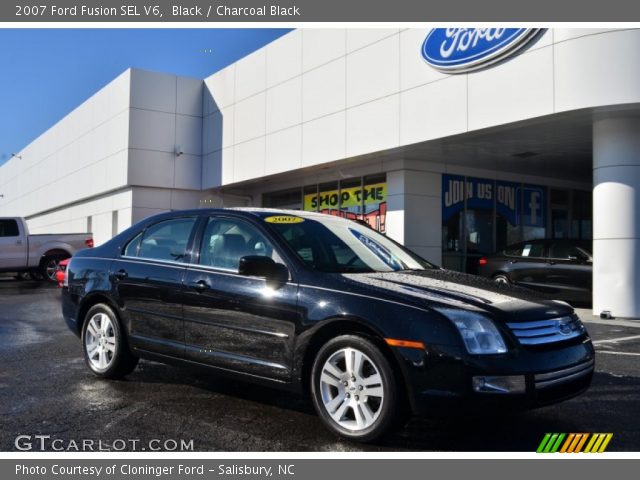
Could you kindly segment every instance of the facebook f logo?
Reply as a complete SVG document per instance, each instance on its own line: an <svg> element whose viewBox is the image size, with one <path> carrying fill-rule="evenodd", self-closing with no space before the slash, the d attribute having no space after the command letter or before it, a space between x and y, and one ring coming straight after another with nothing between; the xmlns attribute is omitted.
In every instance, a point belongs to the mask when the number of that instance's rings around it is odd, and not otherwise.
<svg viewBox="0 0 640 480"><path fill-rule="evenodd" d="M543 187L539 188L525 187L524 192L523 218L525 226L545 227L545 211L544 192Z"/></svg>

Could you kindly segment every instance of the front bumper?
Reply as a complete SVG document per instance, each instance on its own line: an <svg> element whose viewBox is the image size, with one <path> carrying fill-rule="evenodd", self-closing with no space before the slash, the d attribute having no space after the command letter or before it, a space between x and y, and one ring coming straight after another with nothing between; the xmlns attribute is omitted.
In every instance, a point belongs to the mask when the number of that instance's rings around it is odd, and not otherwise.
<svg viewBox="0 0 640 480"><path fill-rule="evenodd" d="M477 412L495 409L528 409L560 402L584 392L590 385L595 367L595 354L590 339L586 336L563 345L546 346L542 348L521 348L503 355L473 356L456 348L448 347L428 347L426 351L418 350L398 349L408 383L408 391L413 413L419 415L457 413L462 411ZM524 376L525 388L524 393L480 393L473 390L473 376Z"/></svg>

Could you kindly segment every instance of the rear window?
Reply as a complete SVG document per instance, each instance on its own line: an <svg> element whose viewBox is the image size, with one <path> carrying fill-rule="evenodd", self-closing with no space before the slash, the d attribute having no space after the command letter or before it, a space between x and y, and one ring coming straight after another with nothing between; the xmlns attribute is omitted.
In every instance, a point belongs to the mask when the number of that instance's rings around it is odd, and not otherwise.
<svg viewBox="0 0 640 480"><path fill-rule="evenodd" d="M526 242L508 247L504 251L504 255L508 256L519 257L544 257L544 244L536 242Z"/></svg>
<svg viewBox="0 0 640 480"><path fill-rule="evenodd" d="M0 237L14 237L19 236L19 231L18 226L16 220L8 219L0 220Z"/></svg>
<svg viewBox="0 0 640 480"><path fill-rule="evenodd" d="M525 243L523 247L521 257L544 257L544 245L541 243Z"/></svg>
<svg viewBox="0 0 640 480"><path fill-rule="evenodd" d="M149 227L141 234L135 237L126 247L124 251L124 256L136 256L140 258L180 262L186 261L186 254L187 244L192 230L195 224L196 219L192 217L186 217L162 221Z"/></svg>

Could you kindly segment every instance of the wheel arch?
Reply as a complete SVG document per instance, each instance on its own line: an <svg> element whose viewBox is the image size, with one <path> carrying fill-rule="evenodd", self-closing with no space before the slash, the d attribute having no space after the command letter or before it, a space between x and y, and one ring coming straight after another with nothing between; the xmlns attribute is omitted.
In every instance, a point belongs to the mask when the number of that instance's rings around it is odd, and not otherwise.
<svg viewBox="0 0 640 480"><path fill-rule="evenodd" d="M400 380L399 390L402 394L402 401L408 401L410 393L410 386L404 371L401 367L401 363L390 346L386 343L382 334L361 319L352 317L347 318L342 317L325 320L322 324L315 328L313 333L305 344L304 351L301 356L302 362L299 374L301 387L305 394L309 394L311 390L310 379L314 360L324 344L331 339L341 335L360 335L374 343L388 360L396 379Z"/></svg>
<svg viewBox="0 0 640 480"><path fill-rule="evenodd" d="M112 309L118 320L126 338L127 332L122 320L122 317L116 303L109 298L108 295L101 293L94 293L84 298L80 304L78 309L77 320L77 329L79 334L81 335L86 319L87 312L96 305L104 303Z"/></svg>

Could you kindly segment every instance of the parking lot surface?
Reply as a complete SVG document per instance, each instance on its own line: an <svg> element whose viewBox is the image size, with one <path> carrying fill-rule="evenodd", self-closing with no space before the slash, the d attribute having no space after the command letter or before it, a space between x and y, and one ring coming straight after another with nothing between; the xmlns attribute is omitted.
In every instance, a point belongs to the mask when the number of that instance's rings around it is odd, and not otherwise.
<svg viewBox="0 0 640 480"><path fill-rule="evenodd" d="M55 287L37 283L0 278L0 451L15 451L17 436L47 435L60 441L56 444L47 441L45 449L62 448L73 451L74 442L93 441L94 448L132 448L162 447L166 441L192 441L195 451L406 451L534 451L546 432L610 432L614 435L607 451L639 451L640 444L640 322L596 320L585 310L580 311L598 350L594 380L588 393L558 405L525 412L496 415L413 419L405 428L372 446L342 441L325 430L306 399L289 393L218 378L212 375L142 360L137 369L123 381L104 381L93 376L84 365L80 341L67 329L60 312L60 291ZM39 451L42 443L32 442Z"/></svg>

